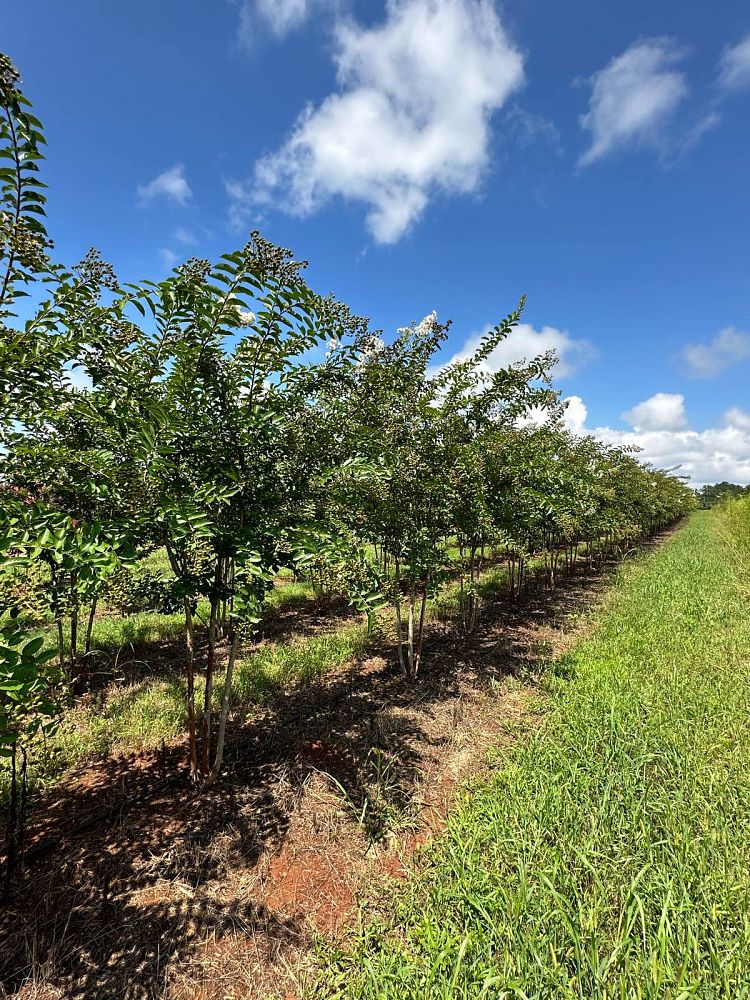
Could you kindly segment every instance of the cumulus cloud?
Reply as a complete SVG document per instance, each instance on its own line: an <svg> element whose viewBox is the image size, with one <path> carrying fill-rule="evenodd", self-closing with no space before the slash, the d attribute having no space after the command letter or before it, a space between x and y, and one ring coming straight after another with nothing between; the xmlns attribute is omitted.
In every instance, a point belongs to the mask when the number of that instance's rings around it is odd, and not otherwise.
<svg viewBox="0 0 750 1000"><path fill-rule="evenodd" d="M723 89L734 90L750 86L750 33L735 45L726 48L721 57L719 64L719 84Z"/></svg>
<svg viewBox="0 0 750 1000"><path fill-rule="evenodd" d="M738 407L728 409L725 415L725 420L728 425L736 429L750 433L750 413L744 411Z"/></svg>
<svg viewBox="0 0 750 1000"><path fill-rule="evenodd" d="M580 434L585 433L586 424L588 416L588 410L582 398L576 394L565 398L565 407L562 418L565 426L568 430L575 434Z"/></svg>
<svg viewBox="0 0 750 1000"><path fill-rule="evenodd" d="M732 366L750 359L750 334L741 331L734 326L723 328L709 343L687 345L682 351L680 356L689 374L694 377L705 378L717 376Z"/></svg>
<svg viewBox="0 0 750 1000"><path fill-rule="evenodd" d="M567 428L578 434L589 434L608 444L639 449L638 458L664 469L679 468L680 472L690 477L691 485L697 486L725 480L742 484L750 484L750 413L738 407L727 409L721 426L700 431L690 429L686 414L684 397L678 394L658 393L653 397L638 404L623 415L633 426L632 431L602 426L589 427L587 408L580 396L569 396L563 418ZM540 413L536 422L542 422L545 415Z"/></svg>
<svg viewBox="0 0 750 1000"><path fill-rule="evenodd" d="M281 147L258 162L251 181L227 185L234 220L259 204L274 205L300 217L312 214L334 196L361 202L367 206L367 225L377 243L395 243L419 219L433 194L475 192L488 164L491 117L523 83L523 58L506 33L491 0L387 0L385 21L372 27L341 19L335 24L333 44L338 88L318 105L306 108Z"/></svg>
<svg viewBox="0 0 750 1000"><path fill-rule="evenodd" d="M531 324L522 323L514 327L506 339L502 341L488 357L484 366L487 372L494 373L517 362L528 361L553 350L559 359L554 369L554 376L564 378L572 374L597 355L595 349L591 343L583 339L575 339L566 331L546 325L537 331ZM453 363L470 357L478 348L483 337L491 330L490 325L481 332L470 337L448 363Z"/></svg>
<svg viewBox="0 0 750 1000"><path fill-rule="evenodd" d="M146 204L158 198L165 198L183 206L192 196L192 191L185 176L185 167L181 164L176 164L160 174L147 184L138 185L137 190L138 199L141 204Z"/></svg>
<svg viewBox="0 0 750 1000"><path fill-rule="evenodd" d="M745 484L750 483L750 414L735 408L725 414L723 426L697 431L686 428L679 430L656 430L639 433L616 430L607 427L594 429L592 433L606 442L620 446L636 445L642 450L639 457L661 468L678 468L690 477L692 485L696 486L725 480Z"/></svg>
<svg viewBox="0 0 750 1000"><path fill-rule="evenodd" d="M688 94L686 74L677 67L686 54L671 38L651 38L637 41L590 78L591 94L588 112L580 118L581 127L591 134L591 145L579 160L579 166L586 166L619 149L634 145L649 146L661 149L663 145L662 128Z"/></svg>
<svg viewBox="0 0 750 1000"><path fill-rule="evenodd" d="M687 428L687 418L685 408L685 400L682 394L659 392L621 415L638 433L656 431L679 431Z"/></svg>

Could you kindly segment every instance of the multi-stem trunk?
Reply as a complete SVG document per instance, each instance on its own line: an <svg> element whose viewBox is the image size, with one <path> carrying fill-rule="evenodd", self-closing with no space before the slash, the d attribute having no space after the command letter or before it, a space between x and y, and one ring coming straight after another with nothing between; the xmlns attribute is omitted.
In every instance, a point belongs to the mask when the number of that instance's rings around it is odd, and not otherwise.
<svg viewBox="0 0 750 1000"><path fill-rule="evenodd" d="M18 854L18 791L17 768L17 745L14 741L10 748L10 793L8 805L6 839L6 862L4 893L4 902L8 901L16 869Z"/></svg>
<svg viewBox="0 0 750 1000"><path fill-rule="evenodd" d="M188 720L189 762L191 780L196 780L198 769L198 760L196 730L195 695L195 638L192 606L190 598L186 594L183 598L184 624L184 631L186 651L186 709ZM184 576L184 569L169 541L165 539L165 546L172 570L178 579Z"/></svg>
<svg viewBox="0 0 750 1000"><path fill-rule="evenodd" d="M415 585L413 584L409 588L408 603L408 613L407 636L408 645L407 654L407 671L408 675L411 680L415 679L415 669L414 624L415 592Z"/></svg>
<svg viewBox="0 0 750 1000"><path fill-rule="evenodd" d="M475 629L478 610L478 595L477 590L478 582L484 550L484 546L482 546L479 566L477 563L477 546L472 543L470 555L470 610L468 628L469 635L473 633Z"/></svg>

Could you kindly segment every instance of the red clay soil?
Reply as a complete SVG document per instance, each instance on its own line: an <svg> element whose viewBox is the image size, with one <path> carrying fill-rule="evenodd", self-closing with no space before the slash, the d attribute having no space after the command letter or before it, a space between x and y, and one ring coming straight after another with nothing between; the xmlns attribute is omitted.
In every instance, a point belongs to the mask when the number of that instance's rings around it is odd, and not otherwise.
<svg viewBox="0 0 750 1000"><path fill-rule="evenodd" d="M519 608L502 601L484 608L480 634L467 640L431 624L424 680L410 687L395 669L391 649L304 686L283 690L273 702L236 722L228 736L228 777L217 786L199 792L189 787L182 744L135 755L112 755L71 771L47 798L35 803L29 817L30 860L15 897L0 916L0 981L16 1000L51 1000L58 997L98 1000L219 1000L303 995L312 975L315 934L339 935L356 920L360 902L375 879L403 879L414 864L413 854L442 829L449 807L469 777L485 770L488 752L536 723L540 703L533 677L542 662L568 641L581 613L604 589L607 573L569 581L555 592L534 594Z"/></svg>

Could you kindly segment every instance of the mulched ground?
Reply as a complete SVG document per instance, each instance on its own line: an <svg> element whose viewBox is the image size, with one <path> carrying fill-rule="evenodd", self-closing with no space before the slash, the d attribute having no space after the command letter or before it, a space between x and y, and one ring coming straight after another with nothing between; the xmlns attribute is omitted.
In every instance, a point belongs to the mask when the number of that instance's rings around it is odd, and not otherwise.
<svg viewBox="0 0 750 1000"><path fill-rule="evenodd" d="M92 1000L226 1000L233 997L298 996L310 975L315 934L341 935L356 918L361 894L373 879L403 879L417 850L440 830L457 789L486 766L487 751L539 719L534 674L574 636L582 613L605 591L612 567L562 583L556 591L533 593L517 607L503 600L483 608L477 636L464 638L439 625L430 624L423 678L411 687L395 669L393 649L373 650L369 658L304 686L291 687L229 728L226 781L201 793L190 788L182 744L133 755L113 755L73 770L30 811L28 839L32 855L15 897L0 916L0 980L17 1000L88 998Z"/></svg>

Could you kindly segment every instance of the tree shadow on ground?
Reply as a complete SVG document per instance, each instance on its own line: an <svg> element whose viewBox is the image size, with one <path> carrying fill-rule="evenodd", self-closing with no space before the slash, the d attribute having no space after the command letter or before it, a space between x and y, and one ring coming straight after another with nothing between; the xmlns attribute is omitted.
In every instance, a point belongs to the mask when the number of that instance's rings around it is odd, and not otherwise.
<svg viewBox="0 0 750 1000"><path fill-rule="evenodd" d="M80 676L76 682L76 693L85 700L102 694L111 683L125 684L138 683L152 676L167 680L182 679L185 660L182 640L171 635L149 639L157 627L151 622L139 625L137 615L132 620L125 618L120 628L123 640L121 644L92 649L90 653L79 657ZM340 628L345 624L360 619L358 614L342 597L326 595L318 599L305 595L296 595L276 607L267 608L257 630L257 639L245 651L248 655L263 642L305 638ZM195 631L196 651L199 661L204 656L207 639L207 624L198 620ZM220 660L227 651L219 644ZM170 633L175 627L170 623Z"/></svg>
<svg viewBox="0 0 750 1000"><path fill-rule="evenodd" d="M605 588L612 566L563 581L555 591L534 590L517 605L500 596L485 603L477 635L464 637L448 625L433 622L424 650L425 673L417 685L408 684L396 668L392 646L371 650L368 660L279 693L267 704L229 726L225 780L200 792L189 783L182 745L92 762L35 805L29 824L30 858L15 896L0 917L0 980L11 993L41 966L47 981L62 989L65 997L140 1000L163 996L175 963L189 963L191 952L209 935L217 939L230 932L254 936L254 947L274 953L303 946L306 937L305 922L272 912L257 900L255 869L262 854L282 847L307 780L313 772L325 771L356 812L363 810L386 759L389 779L383 791L393 809L404 810L412 797L426 756L450 742L450 734L432 731L424 720L471 685L489 685L510 674L527 676L550 658L550 648L539 640L539 627L563 630ZM393 712L401 712L397 728L386 723ZM239 871L247 876L241 892L236 890ZM419 705L421 724L408 710Z"/></svg>

